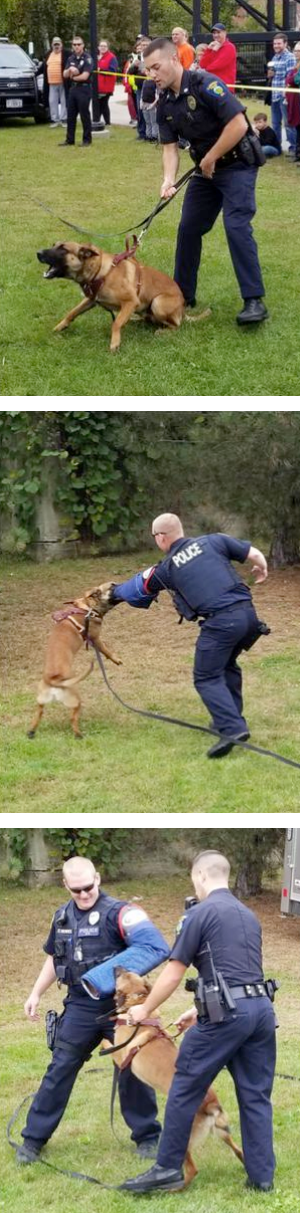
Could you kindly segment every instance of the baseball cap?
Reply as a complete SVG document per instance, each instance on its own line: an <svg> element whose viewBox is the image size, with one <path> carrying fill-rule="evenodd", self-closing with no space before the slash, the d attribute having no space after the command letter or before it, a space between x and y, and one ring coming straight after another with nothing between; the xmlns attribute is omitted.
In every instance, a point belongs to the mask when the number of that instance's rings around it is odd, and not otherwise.
<svg viewBox="0 0 300 1213"><path fill-rule="evenodd" d="M212 28L212 32L215 30L219 30L224 31L226 30L226 26L222 23L215 23Z"/></svg>

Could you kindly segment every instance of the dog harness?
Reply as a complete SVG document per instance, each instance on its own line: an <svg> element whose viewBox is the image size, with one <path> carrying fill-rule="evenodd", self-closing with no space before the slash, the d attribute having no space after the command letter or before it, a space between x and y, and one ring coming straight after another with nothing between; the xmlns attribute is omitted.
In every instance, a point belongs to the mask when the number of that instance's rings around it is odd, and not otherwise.
<svg viewBox="0 0 300 1213"><path fill-rule="evenodd" d="M107 275L101 276L96 275L89 283L83 285L82 289L85 295L93 301L97 303L96 296L98 291L103 285L111 269L134 255L138 246L139 242L135 234L133 240L133 244L130 249L128 239L126 239L126 250L122 253L114 255L110 268ZM141 267L138 262L136 264L137 272L136 291L138 296L139 296L141 285Z"/></svg>

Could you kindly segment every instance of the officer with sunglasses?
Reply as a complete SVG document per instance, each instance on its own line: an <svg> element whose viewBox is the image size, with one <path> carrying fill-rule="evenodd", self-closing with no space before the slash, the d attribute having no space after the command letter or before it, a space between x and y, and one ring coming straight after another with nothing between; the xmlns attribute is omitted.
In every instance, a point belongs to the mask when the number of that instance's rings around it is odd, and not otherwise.
<svg viewBox="0 0 300 1213"><path fill-rule="evenodd" d="M94 1049L104 1037L113 1043L113 1020L109 1018L115 1011L113 991L106 997L90 998L86 984L82 984L83 975L95 966L107 965L107 960L116 957L116 965L120 964L120 952L125 952L124 963L126 968L126 949L131 945L131 934L134 924L148 926L145 936L150 936L158 950L157 964L168 955L169 950L159 931L150 923L144 910L139 906L115 899L102 892L100 876L89 859L74 856L63 865L63 880L69 899L54 915L49 935L44 946L46 961L25 1004L25 1014L32 1023L39 1020L38 1010L41 997L56 980L67 987L63 1014L59 1019L54 1043L53 1058L31 1105L22 1134L23 1142L17 1152L18 1163L35 1163L41 1150L58 1126L66 1108L77 1074ZM155 1158L161 1129L157 1116L156 1098L152 1090L133 1075L129 1066L119 1076L119 1095L121 1110L141 1157ZM149 969L153 968L153 959L149 951Z"/></svg>

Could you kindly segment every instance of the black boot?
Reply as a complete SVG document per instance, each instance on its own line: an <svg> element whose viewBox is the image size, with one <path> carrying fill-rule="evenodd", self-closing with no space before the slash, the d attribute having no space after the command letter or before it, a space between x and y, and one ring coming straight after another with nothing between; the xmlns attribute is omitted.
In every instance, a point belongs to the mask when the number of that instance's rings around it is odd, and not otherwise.
<svg viewBox="0 0 300 1213"><path fill-rule="evenodd" d="M23 1144L18 1147L16 1154L17 1163L21 1165L33 1163L37 1161L40 1153L41 1147L33 1145L31 1142L24 1140Z"/></svg>
<svg viewBox="0 0 300 1213"><path fill-rule="evenodd" d="M253 1182L248 1178L246 1181L245 1186L248 1189L250 1189L268 1193L273 1190L273 1182L267 1183L263 1183L261 1184Z"/></svg>
<svg viewBox="0 0 300 1213"><path fill-rule="evenodd" d="M264 320L268 317L268 312L262 300L258 298L244 299L244 307L238 314L236 318L239 325L254 323L258 323Z"/></svg>
<svg viewBox="0 0 300 1213"><path fill-rule="evenodd" d="M242 742L246 742L250 736L250 732L246 730L239 733L229 735L223 734L218 741L208 752L208 758L221 758L230 752L234 745Z"/></svg>
<svg viewBox="0 0 300 1213"><path fill-rule="evenodd" d="M184 1175L182 1169L167 1169L156 1164L148 1171L132 1179L129 1179L119 1186L119 1190L127 1191L137 1195L153 1191L174 1191L181 1190L185 1185Z"/></svg>

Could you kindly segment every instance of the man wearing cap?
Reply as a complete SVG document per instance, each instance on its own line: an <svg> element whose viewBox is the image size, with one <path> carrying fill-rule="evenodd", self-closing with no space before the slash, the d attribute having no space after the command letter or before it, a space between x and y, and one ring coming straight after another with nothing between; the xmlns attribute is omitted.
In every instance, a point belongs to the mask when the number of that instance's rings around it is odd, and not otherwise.
<svg viewBox="0 0 300 1213"><path fill-rule="evenodd" d="M38 65L37 74L42 71L44 76L43 89L44 102L47 107L49 103L51 125L53 129L66 121L67 117L66 90L67 83L63 77L63 72L66 65L69 54L64 48L61 40L57 35L52 40L51 48L47 53L44 60Z"/></svg>
<svg viewBox="0 0 300 1213"><path fill-rule="evenodd" d="M206 49L201 58L201 69L209 72L215 75L230 87L234 85L236 81L237 65L237 58L236 49L233 43L228 39L225 25L221 23L217 23L212 30L213 40Z"/></svg>
<svg viewBox="0 0 300 1213"><path fill-rule="evenodd" d="M17 1161L22 1165L36 1162L42 1149L57 1127L64 1113L78 1073L95 1048L107 1037L113 1043L115 970L119 965L144 973L168 957L169 949L159 930L151 922L141 906L108 896L101 888L100 876L89 859L75 855L63 864L63 881L69 900L55 912L44 950L47 957L24 1007L25 1013L31 1024L39 1019L38 1009L41 997L57 980L59 987L65 986L64 1011L57 1021L54 1037L49 1046L53 1051L53 1057L38 1091L34 1096L22 1134L23 1144L17 1148ZM155 1157L160 1133L155 1092L134 1076L129 1066L117 1076L121 1109L140 1157Z"/></svg>

